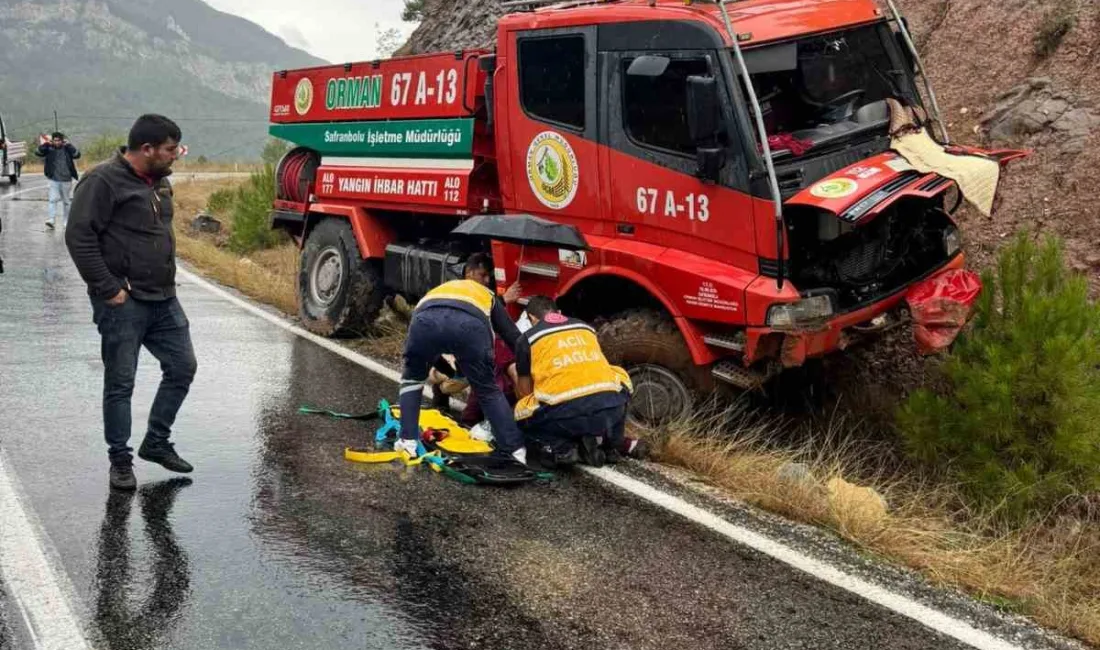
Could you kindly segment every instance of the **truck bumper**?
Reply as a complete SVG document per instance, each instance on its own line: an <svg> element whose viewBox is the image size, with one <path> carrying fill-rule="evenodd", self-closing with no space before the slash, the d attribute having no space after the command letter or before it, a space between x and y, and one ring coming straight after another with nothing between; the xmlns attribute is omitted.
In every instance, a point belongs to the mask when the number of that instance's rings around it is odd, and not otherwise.
<svg viewBox="0 0 1100 650"><path fill-rule="evenodd" d="M823 326L810 330L775 329L767 327L750 327L746 329L745 364L749 365L775 358L786 368L802 366L807 359L821 357L835 351L843 350L853 343L869 335L885 331L908 321L909 313L905 299L908 287L893 295L861 309L838 315ZM959 255L950 262L936 271L937 274L948 270L959 269L965 267L965 255Z"/></svg>

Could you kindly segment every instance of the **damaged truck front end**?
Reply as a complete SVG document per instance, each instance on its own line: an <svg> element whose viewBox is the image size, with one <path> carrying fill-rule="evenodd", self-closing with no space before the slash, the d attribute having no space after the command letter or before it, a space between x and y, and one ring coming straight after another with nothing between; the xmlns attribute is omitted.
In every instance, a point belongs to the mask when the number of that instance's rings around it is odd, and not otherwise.
<svg viewBox="0 0 1100 650"><path fill-rule="evenodd" d="M941 274L964 267L961 235L951 215L962 199L953 182L934 174L921 174L906 168L905 161L888 152L835 173L805 189L785 203L784 216L786 251L785 262L786 290L776 295L784 297L768 307L763 327L749 328L746 361L750 363L776 356L785 367L802 365L806 359L844 348L859 339L909 322L912 311L907 295L918 285L938 282Z"/></svg>
<svg viewBox="0 0 1100 650"><path fill-rule="evenodd" d="M961 234L952 216L964 199L957 184L943 175L919 172L891 148L903 107L922 110L926 102L916 84L921 65L902 20L894 19L757 47L732 47L750 120L754 123L762 164L758 196L772 195L776 214L757 217L756 229L774 228L777 236L775 258L761 260L761 275L774 282L753 284L748 302L767 305L745 331L743 364L769 374L842 349L860 339L925 316L929 310L911 306L913 295L945 297L936 287L965 275L966 292L957 292L960 309L952 309L951 330L955 334L965 323L980 285L975 275L964 270ZM920 337L921 323L917 323L918 341L925 351L948 346L955 336ZM934 118L921 126L939 129L941 144L948 143L940 121ZM932 116L939 117L931 87L926 87Z"/></svg>

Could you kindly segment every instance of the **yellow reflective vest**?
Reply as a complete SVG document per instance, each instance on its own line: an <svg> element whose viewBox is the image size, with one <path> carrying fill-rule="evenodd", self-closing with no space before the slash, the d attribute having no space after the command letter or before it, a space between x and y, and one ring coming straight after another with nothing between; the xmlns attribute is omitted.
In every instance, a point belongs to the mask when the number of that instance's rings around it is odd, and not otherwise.
<svg viewBox="0 0 1100 650"><path fill-rule="evenodd" d="M429 291L417 304L417 308L443 305L472 307L486 318L490 319L495 296L492 290L474 280L451 280Z"/></svg>
<svg viewBox="0 0 1100 650"><path fill-rule="evenodd" d="M530 346L531 374L533 381L534 393L518 401L515 410L516 420L529 418L541 406L551 406L603 392L619 393L624 389L633 391L629 375L621 368L610 364L603 355L594 329L582 321L562 318L563 322L555 323L543 321L525 333L524 337Z"/></svg>

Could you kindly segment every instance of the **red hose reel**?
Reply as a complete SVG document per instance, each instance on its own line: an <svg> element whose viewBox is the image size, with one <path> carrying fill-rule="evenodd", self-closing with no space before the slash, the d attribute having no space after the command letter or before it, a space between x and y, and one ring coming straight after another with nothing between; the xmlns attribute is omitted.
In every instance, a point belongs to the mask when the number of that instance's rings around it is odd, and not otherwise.
<svg viewBox="0 0 1100 650"><path fill-rule="evenodd" d="M278 199L298 203L306 203L309 199L316 172L320 164L320 158L316 151L299 147L288 152L279 163L276 172L277 193Z"/></svg>

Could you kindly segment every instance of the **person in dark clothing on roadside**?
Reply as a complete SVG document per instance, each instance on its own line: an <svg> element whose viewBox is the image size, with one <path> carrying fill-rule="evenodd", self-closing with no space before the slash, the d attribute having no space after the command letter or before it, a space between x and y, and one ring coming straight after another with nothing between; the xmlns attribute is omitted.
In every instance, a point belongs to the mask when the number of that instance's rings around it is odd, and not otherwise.
<svg viewBox="0 0 1100 650"><path fill-rule="evenodd" d="M522 463L526 462L525 448L507 401L494 379L493 332L502 338L507 346L514 349L520 333L509 316L503 302L489 287L492 271L491 258L483 253L475 253L466 260L464 279L447 282L430 291L418 302L409 328L404 355L404 368L400 387L401 435L394 448L415 457L420 433L419 417L422 392L431 367L442 354L454 354L459 371L478 395L480 404L494 432L495 454L512 457Z"/></svg>
<svg viewBox="0 0 1100 650"><path fill-rule="evenodd" d="M79 178L74 161L82 156L79 150L60 132L54 132L49 141L40 145L36 151L36 155L44 159L44 173L48 180L49 217L46 223L47 228L54 229L58 209L57 204L62 203L60 226L64 229L68 221L70 212L72 182Z"/></svg>
<svg viewBox="0 0 1100 650"><path fill-rule="evenodd" d="M101 352L104 369L103 419L111 466L110 485L120 489L136 488L131 452L131 401L140 348L144 345L161 363L162 379L150 412L147 431L137 456L176 472L192 472L192 466L179 457L168 437L197 369L187 318L176 296L172 190L167 178L176 159L182 132L174 122L160 115L143 115L132 125L127 144L115 157L91 170L76 188L66 242L72 259L88 287L95 322L102 337Z"/></svg>

